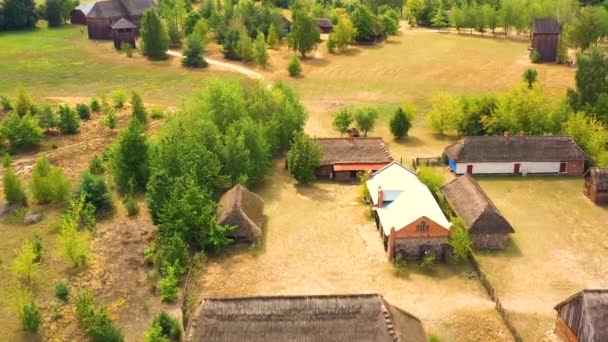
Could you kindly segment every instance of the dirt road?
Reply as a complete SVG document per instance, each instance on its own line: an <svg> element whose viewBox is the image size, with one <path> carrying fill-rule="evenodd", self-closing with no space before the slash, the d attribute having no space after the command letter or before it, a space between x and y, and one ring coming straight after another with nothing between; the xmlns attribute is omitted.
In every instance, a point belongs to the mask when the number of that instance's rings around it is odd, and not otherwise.
<svg viewBox="0 0 608 342"><path fill-rule="evenodd" d="M233 71L244 75L251 78L263 78L261 74L259 73L244 67L216 60L205 58L209 65L213 65ZM168 55L179 58L185 58L181 53L174 51L170 50L166 52Z"/></svg>

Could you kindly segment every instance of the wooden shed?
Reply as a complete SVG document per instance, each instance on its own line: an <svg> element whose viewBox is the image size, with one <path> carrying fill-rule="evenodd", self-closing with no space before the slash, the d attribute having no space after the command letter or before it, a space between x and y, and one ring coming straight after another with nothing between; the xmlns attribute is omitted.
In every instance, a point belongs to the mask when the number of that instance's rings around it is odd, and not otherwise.
<svg viewBox="0 0 608 342"><path fill-rule="evenodd" d="M136 47L136 38L137 26L129 21L123 18L122 18L112 26L112 33L115 49L120 50L123 43L131 44L132 49Z"/></svg>
<svg viewBox="0 0 608 342"><path fill-rule="evenodd" d="M320 32L323 33L327 34L331 32L333 28L333 24L331 20L327 18L318 18L317 21Z"/></svg>
<svg viewBox="0 0 608 342"><path fill-rule="evenodd" d="M81 4L79 5L70 12L70 20L71 24L76 25L87 25L87 16L93 7L95 3L84 3L86 4Z"/></svg>
<svg viewBox="0 0 608 342"><path fill-rule="evenodd" d="M236 244L250 244L261 238L264 219L263 213L264 207L264 202L258 195L250 191L242 185L238 184L222 195L217 211L217 222L221 225L232 225L237 227L235 231L230 232L227 236L233 239Z"/></svg>
<svg viewBox="0 0 608 342"><path fill-rule="evenodd" d="M185 342L247 341L252 342L281 341L296 341L319 342L323 341L342 342L366 342L370 341L383 342L423 342L427 341L423 326L418 318L388 303L382 296L375 294L350 294L344 295L282 296L229 298L214 298L204 299L193 314L185 334Z"/></svg>
<svg viewBox="0 0 608 342"><path fill-rule="evenodd" d="M99 1L95 3L87 15L86 19L88 30L89 39L114 39L112 27L122 19L126 19L136 27L135 33L137 34L141 19L145 11L150 8L158 8L153 0L108 0L104 1Z"/></svg>
<svg viewBox="0 0 608 342"><path fill-rule="evenodd" d="M608 289L587 289L579 292L557 305L554 309L557 311L556 332L557 336L563 341L572 342L591 342L608 341Z"/></svg>
<svg viewBox="0 0 608 342"><path fill-rule="evenodd" d="M559 41L559 37L561 32L561 26L557 20L549 18L544 18L542 19L535 19L533 23L532 38L531 37L532 50L538 52L540 56L540 60L543 62L556 62Z"/></svg>
<svg viewBox="0 0 608 342"><path fill-rule="evenodd" d="M585 187L584 194L589 198L595 203L600 205L604 204L608 204L608 168L604 168L602 169L593 167L589 169L584 175L585 181Z"/></svg>
<svg viewBox="0 0 608 342"><path fill-rule="evenodd" d="M472 241L473 248L501 249L507 247L509 234L514 233L514 229L471 175L466 174L455 179L440 189L444 195L453 212L463 220L465 227L468 231Z"/></svg>

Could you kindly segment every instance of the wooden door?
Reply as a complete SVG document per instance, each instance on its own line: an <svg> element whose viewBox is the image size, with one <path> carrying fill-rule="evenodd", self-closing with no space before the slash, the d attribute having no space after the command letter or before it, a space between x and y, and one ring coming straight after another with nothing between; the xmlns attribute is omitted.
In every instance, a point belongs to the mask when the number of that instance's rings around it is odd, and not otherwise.
<svg viewBox="0 0 608 342"><path fill-rule="evenodd" d="M519 163L515 163L514 166L514 174L520 174L520 170L521 166Z"/></svg>
<svg viewBox="0 0 608 342"><path fill-rule="evenodd" d="M566 162L561 162L560 165L559 172L562 173L566 172L567 164Z"/></svg>
<svg viewBox="0 0 608 342"><path fill-rule="evenodd" d="M467 165L467 171L465 171L469 174L472 174L473 172L473 165Z"/></svg>

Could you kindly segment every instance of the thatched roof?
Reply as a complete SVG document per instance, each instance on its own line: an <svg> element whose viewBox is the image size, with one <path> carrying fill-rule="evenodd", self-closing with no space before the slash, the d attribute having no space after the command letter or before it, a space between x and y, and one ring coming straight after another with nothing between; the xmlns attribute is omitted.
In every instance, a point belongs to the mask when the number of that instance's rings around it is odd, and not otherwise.
<svg viewBox="0 0 608 342"><path fill-rule="evenodd" d="M514 233L514 229L475 180L474 178L466 174L455 179L441 188L441 191L445 196L448 202L458 216L462 218L466 227L471 234L503 234Z"/></svg>
<svg viewBox="0 0 608 342"><path fill-rule="evenodd" d="M248 242L252 242L258 239L262 236L263 216L264 203L262 199L242 185L238 184L222 195L217 211L217 220L220 225L234 225L239 227L234 231L228 235L238 241Z"/></svg>
<svg viewBox="0 0 608 342"><path fill-rule="evenodd" d="M422 325L417 318L387 303L380 295L372 294L359 295L257 297L212 299L205 299L193 315L186 334L186 341L224 342L237 341L346 341L351 342L386 341L425 342L426 338Z"/></svg>
<svg viewBox="0 0 608 342"><path fill-rule="evenodd" d="M559 34L561 31L561 26L557 20L550 18L543 18L539 19L535 19L533 23L533 34Z"/></svg>
<svg viewBox="0 0 608 342"><path fill-rule="evenodd" d="M608 190L608 168L597 168L593 167L595 168L590 168L585 176L590 179L593 184L597 190Z"/></svg>
<svg viewBox="0 0 608 342"><path fill-rule="evenodd" d="M340 164L374 164L389 163L393 160L387 147L382 138L376 137L371 137L353 138L348 137L344 138L317 138L315 140L320 147L322 152L321 163L322 166Z"/></svg>
<svg viewBox="0 0 608 342"><path fill-rule="evenodd" d="M582 341L608 341L608 289L602 289L600 290L583 290L579 292L557 305L555 309L576 336Z"/></svg>
<svg viewBox="0 0 608 342"><path fill-rule="evenodd" d="M323 28L329 28L329 29L333 28L333 24L331 20L327 18L319 18L317 19L318 27Z"/></svg>
<svg viewBox="0 0 608 342"><path fill-rule="evenodd" d="M123 29L134 29L138 27L129 21L123 18L122 18L112 26L113 31L114 30Z"/></svg>
<svg viewBox="0 0 608 342"><path fill-rule="evenodd" d="M515 137L506 138L502 136L477 136L475 137L466 137L451 145L445 149L445 154L452 160L459 162L511 162L515 161L526 162L548 162L571 161L585 161L586 155L570 137L564 136L535 136Z"/></svg>

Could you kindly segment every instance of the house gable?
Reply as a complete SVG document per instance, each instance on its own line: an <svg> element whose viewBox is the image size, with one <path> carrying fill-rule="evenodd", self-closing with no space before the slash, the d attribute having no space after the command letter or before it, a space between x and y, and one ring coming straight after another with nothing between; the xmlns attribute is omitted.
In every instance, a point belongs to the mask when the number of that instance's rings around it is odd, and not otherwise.
<svg viewBox="0 0 608 342"><path fill-rule="evenodd" d="M395 228L394 234L394 238L399 239L444 239L449 236L450 230L425 216L423 216L412 222L406 226L399 229ZM427 230L421 230L424 226Z"/></svg>

